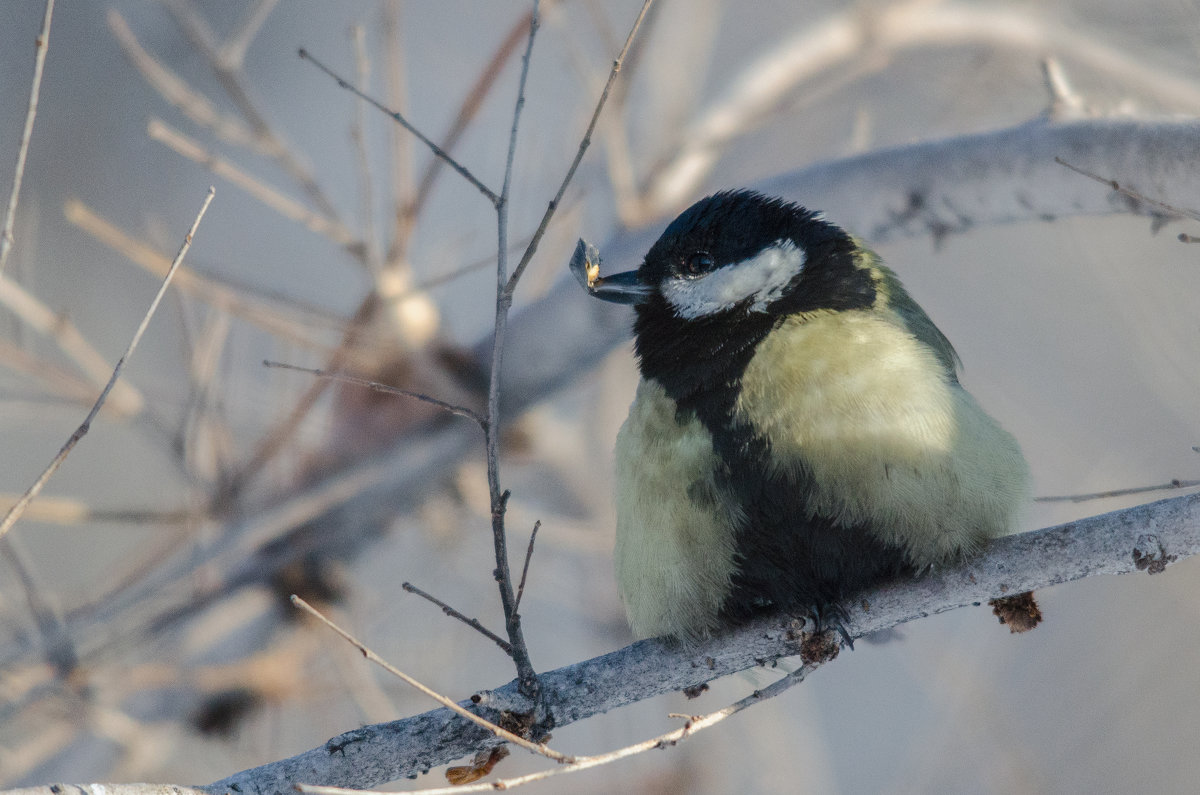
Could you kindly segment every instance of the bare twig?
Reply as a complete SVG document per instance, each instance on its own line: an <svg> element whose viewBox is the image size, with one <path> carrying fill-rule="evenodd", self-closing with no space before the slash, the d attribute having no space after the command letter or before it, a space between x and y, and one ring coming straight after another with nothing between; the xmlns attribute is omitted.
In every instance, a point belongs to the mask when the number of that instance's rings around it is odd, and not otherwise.
<svg viewBox="0 0 1200 795"><path fill-rule="evenodd" d="M0 367L35 381L44 383L57 400L65 400L75 403L90 404L95 395L95 387L84 377L69 367L52 362L17 343L0 339ZM112 404L106 404L104 411L114 416L123 413Z"/></svg>
<svg viewBox="0 0 1200 795"><path fill-rule="evenodd" d="M541 708L540 687L524 638L519 616L515 608L515 595L508 558L506 532L504 520L509 492L502 490L499 473L500 445L500 379L503 362L505 334L512 295L506 291L508 246L508 200L520 118L525 100L525 89L533 46L540 23L538 0L534 0L526 47L523 57L501 192L496 201L497 227L497 248L495 314L490 366L487 408L486 457L493 538L496 564L495 575L499 590L520 691Z"/></svg>
<svg viewBox="0 0 1200 795"><path fill-rule="evenodd" d="M292 595L291 600L293 604L318 619L360 650L363 656L462 717L489 731L498 737L535 753L560 762L569 762L573 758L560 753L541 743L531 742L471 712L445 696L433 690L407 674L393 666L345 630L330 620L298 596Z"/></svg>
<svg viewBox="0 0 1200 795"><path fill-rule="evenodd" d="M197 215L159 289L126 349L113 369L111 377L82 423L35 482L9 510L0 524L0 537L4 536L20 517L29 503L35 498L74 447L88 432L92 421L100 410L117 380L124 365L136 348L159 304L164 296L173 276L191 245L195 233L215 193L214 189L210 188Z"/></svg>
<svg viewBox="0 0 1200 795"><path fill-rule="evenodd" d="M576 757L572 761L556 767L520 776L481 783L422 789L417 791L421 795L452 795L462 793L506 790L559 775L576 772L611 763L642 753L675 745L739 712L775 697L801 682L822 663L807 663L766 687L754 691L749 695L721 709L702 716L671 715L686 719L683 726L667 733L602 754ZM297 791L319 795L352 795L365 791L340 788L297 784Z"/></svg>
<svg viewBox="0 0 1200 795"><path fill-rule="evenodd" d="M487 468L496 562L496 575L520 691L540 708L540 686L523 637L508 557L506 531L504 521L508 492L502 489L499 476L500 440L500 376L502 371L508 315L515 289L570 181L587 147L612 83L652 0L646 0L632 28L621 53L615 61L609 78L575 158L516 269L509 276L507 264L508 238L508 201L520 119L525 101L525 91L533 44L540 24L539 3L535 0L529 22L529 33L520 74L511 130L502 190L496 203L497 227L496 311L492 344L487 413Z"/></svg>
<svg viewBox="0 0 1200 795"><path fill-rule="evenodd" d="M278 1L279 0L259 0L248 12L238 27L226 40L219 50L219 59L224 69L232 71L242 69L246 52Z"/></svg>
<svg viewBox="0 0 1200 795"><path fill-rule="evenodd" d="M543 235L578 167L591 141L592 136L613 84L622 67L623 62L651 5L654 0L645 0L620 53L613 63L609 76L575 156L554 198L549 204L525 253L507 282L502 288L510 298L515 291L517 283L535 253Z"/></svg>
<svg viewBox="0 0 1200 795"><path fill-rule="evenodd" d="M333 372L268 360L264 360L263 365L268 368L285 369L309 374L319 378L347 383L365 387L383 393L412 398L438 407L450 413L470 419L486 430L488 426L488 420L471 409L453 404L421 393L391 386L374 381L343 373Z"/></svg>
<svg viewBox="0 0 1200 795"><path fill-rule="evenodd" d="M512 26L462 103L450 129L442 139L440 146L446 152L452 151L476 114L502 72L502 68L516 50L529 24L529 14L523 14ZM398 209L398 226L405 234L420 212L429 196L445 161L435 157L429 163L420 177L416 191L411 203Z"/></svg>
<svg viewBox="0 0 1200 795"><path fill-rule="evenodd" d="M40 636L45 659L52 667L58 677L65 679L78 663L78 653L70 635L66 630L58 600L45 587L18 534L11 536L0 536L0 550L19 579L30 612Z"/></svg>
<svg viewBox="0 0 1200 795"><path fill-rule="evenodd" d="M274 335L311 349L326 350L331 346L319 339L320 332L342 329L347 323L344 319L316 306L305 304L293 297L262 292L247 284L232 282L221 277L196 271L185 265L179 268L173 281L180 292L189 293L220 311L237 317ZM171 257L137 239L101 216L77 199L68 199L63 207L66 219L151 274L161 279L171 264Z"/></svg>
<svg viewBox="0 0 1200 795"><path fill-rule="evenodd" d="M126 524L179 524L187 520L190 515L185 511L142 509L135 508L112 510L97 509L78 499L43 496L26 509L25 516L28 520L65 525L111 522ZM15 495L0 493L0 510L9 510L19 498Z"/></svg>
<svg viewBox="0 0 1200 795"><path fill-rule="evenodd" d="M369 103L390 117L415 136L436 156L442 159L482 193L494 204L499 201L499 196L484 184L471 172L409 122L400 112L392 110L351 84L303 48L299 48L298 53L301 58L312 62L315 66L334 80L340 88L347 90Z"/></svg>
<svg viewBox="0 0 1200 795"><path fill-rule="evenodd" d="M534 548L536 537L541 525L541 521L537 520L534 524L530 537L526 553L519 583L517 589L514 610L519 612L519 607L522 599L526 584L530 564Z"/></svg>
<svg viewBox="0 0 1200 795"><path fill-rule="evenodd" d="M1046 112L1049 118L1055 121L1062 121L1079 117L1085 114L1086 108L1082 99L1071 84L1059 60L1052 57L1046 57L1041 60L1042 74L1049 98L1049 104Z"/></svg>
<svg viewBox="0 0 1200 795"><path fill-rule="evenodd" d="M411 230L406 225L406 209L413 202L413 149L412 140L405 130L397 125L388 125L391 206L388 247L385 256L385 266L390 270L404 267ZM402 110L407 108L407 72L405 59L402 52L401 27L402 0L386 0L381 11L381 36L383 43L385 68L383 75L388 106ZM432 162L439 163L443 162L435 157Z"/></svg>
<svg viewBox="0 0 1200 795"><path fill-rule="evenodd" d="M1072 164L1061 158L1056 156L1055 162L1077 173L1109 187L1112 190L1137 201L1158 208L1171 215L1189 218L1195 220L1200 220L1200 213L1193 209L1177 207L1148 197L1137 191L1120 184L1117 180L1103 177L1097 174Z"/></svg>
<svg viewBox="0 0 1200 795"><path fill-rule="evenodd" d="M239 471L229 478L229 491L236 496L284 447L293 436L302 421L324 393L332 381L328 379L319 379L312 383L283 419L276 422L273 427L260 437L253 452ZM369 300L363 302L348 323L340 343L329 358L326 370L339 370L349 357L351 349L360 334L360 330L374 310L374 302Z"/></svg>
<svg viewBox="0 0 1200 795"><path fill-rule="evenodd" d="M39 333L54 340L59 349L73 361L96 386L104 384L111 372L110 366L102 354L93 347L74 324L49 308L43 302L6 276L0 275L0 305L6 308ZM144 399L139 389L121 380L113 387L113 407L120 413L131 416L140 413L144 405Z"/></svg>
<svg viewBox="0 0 1200 795"><path fill-rule="evenodd" d="M23 130L18 150L13 183L0 232L0 276L4 274L5 267L14 239L15 216L26 163L27 155L36 116L45 59L48 51L49 37L54 5L54 0L46 0L41 31L35 41L35 51L34 70Z"/></svg>
<svg viewBox="0 0 1200 795"><path fill-rule="evenodd" d="M439 607L445 615L456 619L476 630L495 643L507 654L511 656L512 648L510 643L486 628L476 618L469 618L443 601L412 584L408 582L403 582L402 587L405 591L423 598Z"/></svg>
<svg viewBox="0 0 1200 795"><path fill-rule="evenodd" d="M1159 491L1192 488L1200 486L1200 480L1189 480L1174 479L1164 484L1118 489L1102 492L1073 495L1050 496L1036 497L1035 502L1070 502L1075 503L1107 498Z"/></svg>
<svg viewBox="0 0 1200 795"><path fill-rule="evenodd" d="M273 129L258 107L245 83L238 63L228 59L231 52L220 44L215 33L189 0L159 0L174 16L181 29L195 47L208 61L221 85L233 100L246 120L266 142L276 161L300 184L321 213L333 221L341 223L335 207L314 178L311 171L291 150L287 144ZM254 23L252 15L242 30L250 30ZM232 40L238 39L236 33Z"/></svg>
<svg viewBox="0 0 1200 795"><path fill-rule="evenodd" d="M218 311L209 313L200 332L190 346L188 369L189 393L186 410L181 423L182 444L174 446L185 463L185 471L207 483L219 483L222 473L228 471L228 464L234 457L230 424L224 415L224 403L220 398L220 361L228 340L233 321L232 315Z"/></svg>
<svg viewBox="0 0 1200 795"><path fill-rule="evenodd" d="M355 102L355 115L351 130L359 176L360 211L362 218L362 235L364 242L364 258L372 277L378 281L383 266L375 226L374 191L371 168L368 160L366 134L366 104L361 98ZM370 82L370 62L366 49L364 28L360 25L354 25L351 32L358 84L368 88Z"/></svg>
<svg viewBox="0 0 1200 795"><path fill-rule="evenodd" d="M357 250L362 244L353 231L334 218L311 210L248 173L227 159L208 150L198 142L173 128L157 118L151 118L147 126L147 133L151 139L164 144L180 155L194 161L243 190L279 214L351 250Z"/></svg>
<svg viewBox="0 0 1200 795"><path fill-rule="evenodd" d="M116 9L109 9L107 16L108 26L126 56L148 84L170 105L178 109L195 123L211 131L219 140L270 156L276 156L276 142L264 138L238 118L221 112L207 96L193 88L183 79L169 69L142 46L124 18Z"/></svg>

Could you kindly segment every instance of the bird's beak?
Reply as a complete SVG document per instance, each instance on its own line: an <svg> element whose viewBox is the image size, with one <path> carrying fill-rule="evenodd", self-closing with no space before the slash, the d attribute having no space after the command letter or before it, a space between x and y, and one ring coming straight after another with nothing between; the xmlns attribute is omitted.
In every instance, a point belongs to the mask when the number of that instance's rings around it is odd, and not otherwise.
<svg viewBox="0 0 1200 795"><path fill-rule="evenodd" d="M581 239L570 262L570 268L575 277L590 295L611 302L627 304L638 304L653 294L653 288L639 281L637 270L629 271L605 277L599 277L600 258L598 250Z"/></svg>
<svg viewBox="0 0 1200 795"><path fill-rule="evenodd" d="M638 304L651 295L652 289L638 281L638 271L628 271L602 278L598 277L587 287L589 294L606 301L625 304Z"/></svg>

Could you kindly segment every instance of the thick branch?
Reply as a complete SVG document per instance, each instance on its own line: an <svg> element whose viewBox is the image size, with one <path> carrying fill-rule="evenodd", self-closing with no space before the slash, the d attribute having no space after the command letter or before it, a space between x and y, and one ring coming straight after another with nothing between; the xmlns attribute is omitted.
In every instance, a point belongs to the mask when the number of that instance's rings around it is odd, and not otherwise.
<svg viewBox="0 0 1200 795"><path fill-rule="evenodd" d="M849 608L848 631L855 638L919 618L1004 596L1101 574L1154 573L1200 551L1200 493L1126 509L1030 533L998 539L983 554L964 565L868 593ZM543 696L557 727L657 695L696 686L712 679L798 653L787 619L762 620L688 650L653 640L639 642L613 653L542 674ZM367 787L427 770L497 742L494 737L444 708L405 719L352 730L304 754L237 774L205 788L211 792L283 792L296 782ZM493 691L482 691L461 704L492 718L502 711L525 711L531 706L519 694L515 682Z"/></svg>

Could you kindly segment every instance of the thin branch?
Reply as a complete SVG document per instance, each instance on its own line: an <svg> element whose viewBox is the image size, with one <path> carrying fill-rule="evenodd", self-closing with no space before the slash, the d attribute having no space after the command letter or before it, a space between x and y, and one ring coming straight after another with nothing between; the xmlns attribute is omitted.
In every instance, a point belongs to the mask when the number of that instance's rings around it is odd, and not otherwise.
<svg viewBox="0 0 1200 795"><path fill-rule="evenodd" d="M209 312L200 332L189 347L188 375L189 387L185 411L179 423L181 444L175 446L185 465L186 471L191 477L206 483L218 483L234 457L231 426L220 396L220 363L228 341L233 321L232 315L222 312Z"/></svg>
<svg viewBox="0 0 1200 795"><path fill-rule="evenodd" d="M541 520L536 520L532 529L517 590L514 606L514 611L518 611L524 592L537 534L541 524Z"/></svg>
<svg viewBox="0 0 1200 795"><path fill-rule="evenodd" d="M310 61L319 69L334 80L340 88L347 90L369 103L390 117L415 136L436 156L442 159L464 178L473 185L495 205L499 200L499 196L485 185L471 172L409 122L401 113L392 110L351 84L315 57L304 48L299 48L298 53L301 58Z"/></svg>
<svg viewBox="0 0 1200 795"><path fill-rule="evenodd" d="M554 198L549 204L526 251L511 277L502 289L510 298L515 291L518 282L535 253L543 235L578 167L591 141L592 136L613 84L622 67L623 62L651 5L654 0L645 0L620 53L613 63L609 76L575 156Z"/></svg>
<svg viewBox="0 0 1200 795"><path fill-rule="evenodd" d="M26 598L26 602L39 634L45 659L51 666L57 676L65 680L77 665L79 660L77 649L65 626L61 609L53 593L47 590L33 563L21 542L20 535L0 536L0 550L16 574Z"/></svg>
<svg viewBox="0 0 1200 795"><path fill-rule="evenodd" d="M356 250L363 245L354 232L332 217L313 211L258 179L225 158L210 151L197 141L174 129L158 118L150 118L147 127L147 133L151 139L166 145L178 154L203 166L215 174L227 180L279 214L351 250Z"/></svg>
<svg viewBox="0 0 1200 795"><path fill-rule="evenodd" d="M388 125L389 158L391 206L388 247L385 256L385 266L390 270L404 268L411 230L406 220L406 209L413 202L413 149L411 137L399 125ZM404 110L407 106L407 65L403 56L400 27L402 0L386 0L381 11L380 37L383 41L384 57L384 79L387 102L392 107ZM439 164L444 162L435 157L430 161Z"/></svg>
<svg viewBox="0 0 1200 795"><path fill-rule="evenodd" d="M54 5L54 0L46 0L41 30L35 41L34 71L22 134L18 149L13 183L0 232L0 276L3 275L11 247L14 241L14 232L16 211L23 179L27 155L36 116L45 59L48 51L49 37Z"/></svg>
<svg viewBox="0 0 1200 795"><path fill-rule="evenodd" d="M345 630L326 617L298 596L292 595L291 600L293 604L319 620L361 651L364 657L462 717L485 729L501 739L512 743L532 752L560 762L569 762L573 758L560 753L541 743L531 742L475 714L393 666Z"/></svg>
<svg viewBox="0 0 1200 795"><path fill-rule="evenodd" d="M462 103L449 131L443 137L440 146L446 152L451 152L483 104L484 100L490 92L508 60L516 50L529 24L529 14L523 14L513 25L496 50ZM415 194L410 203L399 205L397 212L397 227L405 237L409 229L425 205L445 161L440 158L433 158L421 174Z"/></svg>
<svg viewBox="0 0 1200 795"><path fill-rule="evenodd" d="M77 443L88 433L92 421L100 410L117 380L127 360L131 357L164 295L174 274L190 247L195 233L215 194L215 189L210 187L197 215L159 289L126 349L113 369L111 377L82 423L35 482L9 510L0 524L0 539L4 536L20 517L29 503L40 493L45 484L58 468Z"/></svg>
<svg viewBox="0 0 1200 795"><path fill-rule="evenodd" d="M366 103L360 99L355 102L355 115L351 130L358 172L360 212L362 216L362 236L365 243L364 257L369 271L378 284L383 266L375 226L374 191L371 169L367 152L366 129ZM367 87L370 83L370 62L366 48L364 27L355 24L351 30L357 77L360 84Z"/></svg>
<svg viewBox="0 0 1200 795"><path fill-rule="evenodd" d="M508 202L520 117L525 101L525 90L533 46L540 23L538 0L534 0L529 22L529 31L520 74L508 149L502 190L495 203L497 219L497 254L494 329L491 350L487 405L486 460L493 540L496 565L494 576L499 589L507 633L511 646L511 657L515 665L520 689L537 708L541 708L540 685L524 639L519 616L515 608L515 596L507 550L506 530L504 520L509 492L501 489L499 470L501 432L500 387L508 314L512 296L506 290L508 246Z"/></svg>
<svg viewBox="0 0 1200 795"><path fill-rule="evenodd" d="M193 122L211 131L219 140L272 157L278 154L276 141L263 137L237 117L220 112L209 98L189 85L185 80L169 69L143 47L122 15L115 9L109 9L107 16L108 27L126 56L145 81L156 91L167 104L178 109Z"/></svg>
<svg viewBox="0 0 1200 795"><path fill-rule="evenodd" d="M71 368L49 360L12 341L0 339L0 367L29 379L43 382L55 400L65 400L73 403L90 404L95 395L95 388L89 381ZM115 416L122 414L113 404L107 404L104 411L109 414ZM42 402L39 397L31 396L32 401Z"/></svg>
<svg viewBox="0 0 1200 795"><path fill-rule="evenodd" d="M189 512L180 510L128 509L106 510L94 508L85 502L73 498L43 496L26 509L25 517L32 521L65 525L80 525L94 523L146 524L167 525L181 524L189 519ZM0 493L0 510L9 510L19 498L15 495Z"/></svg>
<svg viewBox="0 0 1200 795"><path fill-rule="evenodd" d="M279 0L258 0L235 31L227 39L219 51L219 60L224 69L231 71L240 70L243 66L246 53L264 23Z"/></svg>
<svg viewBox="0 0 1200 795"><path fill-rule="evenodd" d="M436 597L408 582L403 582L402 586L403 590L425 599L440 608L444 614L458 620L474 629L495 643L507 654L511 656L512 648L510 643L484 626L478 619L468 617Z"/></svg>
<svg viewBox="0 0 1200 795"><path fill-rule="evenodd" d="M333 381L319 378L309 386L283 419L276 421L270 429L256 440L255 449L240 468L228 478L228 490L231 495L235 495L244 489L285 446L293 437L300 424L316 404ZM338 371L350 357L351 350L360 336L361 330L375 309L375 302L369 299L361 303L355 314L347 324L341 340L328 359L327 370Z"/></svg>
<svg viewBox="0 0 1200 795"><path fill-rule="evenodd" d="M675 745L741 711L780 695L801 682L823 662L807 663L765 687L754 691L749 695L719 710L700 716L670 715L687 721L681 728L603 754L575 757L573 761L560 766L520 776L475 784L428 788L414 791L420 795L454 795L460 793L506 790L559 775L573 773L611 763L649 751ZM383 791L361 790L298 784L294 787L299 791L316 795L354 795L358 793Z"/></svg>
<svg viewBox="0 0 1200 795"><path fill-rule="evenodd" d="M333 372L268 360L264 360L263 365L268 368L283 369L306 373L319 378L362 386L378 392L412 398L433 405L450 413L470 419L486 430L488 426L488 420L471 409L453 404L421 393L391 386L378 382L343 373Z"/></svg>
<svg viewBox="0 0 1200 795"><path fill-rule="evenodd" d="M238 107L243 116L261 138L267 141L274 158L303 188L320 212L336 223L340 223L339 214L314 177L308 166L292 153L287 144L273 129L258 107L246 85L238 65L227 60L228 54L218 41L215 33L189 0L159 0L172 13L181 29L195 47L208 61L219 82Z"/></svg>
<svg viewBox="0 0 1200 795"><path fill-rule="evenodd" d="M1069 502L1076 503L1100 499L1159 491L1193 488L1200 485L1200 480L1189 480L1173 479L1167 483L1156 485L1118 489L1102 492L1073 495L1049 496L1037 497L1034 501L1051 503L1058 502Z"/></svg>
<svg viewBox="0 0 1200 795"><path fill-rule="evenodd" d="M6 308L39 333L53 340L60 350L73 361L86 376L97 386L104 384L112 370L104 356L91 345L75 325L68 319L52 310L41 301L7 276L0 275L0 305ZM130 416L139 415L144 405L144 399L138 388L120 380L113 389L113 408L120 413Z"/></svg>
<svg viewBox="0 0 1200 795"><path fill-rule="evenodd" d="M294 342L308 349L326 350L332 346L319 339L321 331L343 329L347 321L326 310L303 302L294 297L264 292L250 285L192 269L185 265L178 269L174 281L177 291L190 294L220 311L237 317L274 335ZM171 263L171 257L134 237L101 216L77 199L68 199L64 205L64 216L70 222L159 279L164 276Z"/></svg>
<svg viewBox="0 0 1200 795"><path fill-rule="evenodd" d="M1117 180L1103 177L1088 170L1072 164L1060 157L1055 156L1055 162L1077 173L1109 187L1112 190L1137 201L1156 207L1171 215L1189 218L1195 220L1200 220L1200 213L1193 209L1177 207L1148 197L1139 192L1119 183Z"/></svg>

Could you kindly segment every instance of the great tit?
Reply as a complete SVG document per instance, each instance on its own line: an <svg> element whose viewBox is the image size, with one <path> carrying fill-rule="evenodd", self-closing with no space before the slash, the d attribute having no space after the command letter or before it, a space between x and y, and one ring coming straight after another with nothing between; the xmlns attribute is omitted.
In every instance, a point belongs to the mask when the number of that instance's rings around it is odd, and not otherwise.
<svg viewBox="0 0 1200 795"><path fill-rule="evenodd" d="M1016 440L986 413L958 381L955 349L879 258L838 227L797 204L741 190L714 194L696 203L669 224L636 271L599 278L595 261L575 269L594 297L635 305L635 348L642 380L616 443L617 525L615 563L621 596L636 637L671 636L691 642L769 609L840 621L842 604L863 589L970 553L991 537L1012 532L1028 491L1028 468Z"/></svg>

